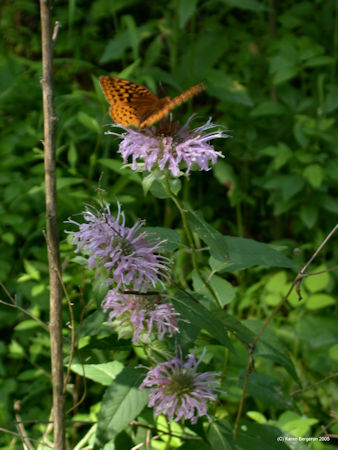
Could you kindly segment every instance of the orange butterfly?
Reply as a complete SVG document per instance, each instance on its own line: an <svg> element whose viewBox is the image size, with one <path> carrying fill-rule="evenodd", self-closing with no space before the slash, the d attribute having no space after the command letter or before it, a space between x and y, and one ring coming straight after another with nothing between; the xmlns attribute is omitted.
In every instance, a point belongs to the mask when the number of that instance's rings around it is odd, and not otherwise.
<svg viewBox="0 0 338 450"><path fill-rule="evenodd" d="M102 76L100 79L100 84L106 98L110 105L109 112L113 120L121 125L128 127L132 125L139 128L149 127L164 118L172 109L191 98L205 89L204 83L197 84L174 98L166 97L160 99L148 89L142 86L127 80L109 76Z"/></svg>

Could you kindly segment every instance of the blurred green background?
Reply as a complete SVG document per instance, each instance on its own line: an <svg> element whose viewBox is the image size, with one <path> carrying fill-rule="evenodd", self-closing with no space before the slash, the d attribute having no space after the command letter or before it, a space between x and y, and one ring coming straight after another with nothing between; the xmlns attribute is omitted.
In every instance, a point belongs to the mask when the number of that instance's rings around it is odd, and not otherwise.
<svg viewBox="0 0 338 450"><path fill-rule="evenodd" d="M194 172L183 183L183 196L193 209L200 209L207 221L224 234L248 237L271 244L293 259L297 247L299 264L303 265L337 222L338 133L337 128L338 89L336 82L338 39L337 1L331 0L299 1L214 0L206 1L70 0L55 2L53 16L61 25L55 49L54 81L57 121L57 165L59 221L64 278L78 318L91 293L91 279L69 262L73 255L64 233L64 221L98 196L98 186L104 190L104 198L113 204L117 198L124 204L129 219L145 218L150 226L180 227L179 217L168 201L142 195L141 176L121 170L121 158L117 155L118 139L103 134L109 123L108 106L98 85L99 75L112 74L143 84L161 96L174 96L202 80L207 84L207 91L174 111L174 117L183 123L193 113L198 114L193 124L200 125L211 116L214 122L225 126L232 138L214 145L226 155L210 172ZM44 236L43 129L41 90L41 55L39 3L28 0L2 0L0 19L0 280L18 304L48 322L48 273ZM1 305L0 423L13 419L13 401L21 398L24 418L46 420L50 406L49 355L48 334L18 310ZM300 304L295 296L289 310L278 321L279 336L287 343L306 385L337 370L338 351L335 300L337 274L331 271L320 278L309 279L304 285L304 303ZM229 310L239 318L264 318L280 300L294 274L276 270L268 273L259 268L231 275L228 279L237 292ZM320 391L311 391L304 407L307 414L318 419L317 425L328 422L332 404L332 383ZM312 270L331 268L337 262L338 244L335 236L318 256ZM101 391L94 385L87 398L89 406ZM10 437L3 435L0 439L3 448L7 448ZM262 413L275 415L268 406L261 409ZM235 401L229 410L232 417L238 405ZM71 388L69 394L76 402L76 393ZM0 299L9 301L3 289ZM70 319L65 305L65 323ZM97 357L107 361L107 353ZM42 429L35 425L37 436ZM251 408L258 408L253 399Z"/></svg>

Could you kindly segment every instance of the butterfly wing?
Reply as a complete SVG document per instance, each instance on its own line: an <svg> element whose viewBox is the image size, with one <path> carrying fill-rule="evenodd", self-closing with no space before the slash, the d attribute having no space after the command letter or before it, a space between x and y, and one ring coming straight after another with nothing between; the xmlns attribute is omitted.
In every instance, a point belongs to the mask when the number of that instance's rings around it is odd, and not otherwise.
<svg viewBox="0 0 338 450"><path fill-rule="evenodd" d="M158 97L149 90L142 86L127 80L109 76L104 76L100 78L100 84L106 98L110 105L109 111L111 116L114 121L124 126L128 126L133 125L140 128L140 123L147 117L156 111L159 101Z"/></svg>
<svg viewBox="0 0 338 450"><path fill-rule="evenodd" d="M127 127L132 125L138 128L149 127L164 118L173 109L199 93L206 88L203 82L196 85L174 98L167 97L160 99L148 89L142 86L127 80L109 76L104 76L100 78L100 84L106 98L110 105L109 111L112 118L115 122Z"/></svg>
<svg viewBox="0 0 338 450"><path fill-rule="evenodd" d="M188 100L199 93L205 89L205 83L201 83L194 86L189 89L181 94L171 99L167 97L163 99L159 99L159 103L157 109L153 113L149 114L147 118L140 122L140 128L149 127L162 119L172 110L184 102Z"/></svg>

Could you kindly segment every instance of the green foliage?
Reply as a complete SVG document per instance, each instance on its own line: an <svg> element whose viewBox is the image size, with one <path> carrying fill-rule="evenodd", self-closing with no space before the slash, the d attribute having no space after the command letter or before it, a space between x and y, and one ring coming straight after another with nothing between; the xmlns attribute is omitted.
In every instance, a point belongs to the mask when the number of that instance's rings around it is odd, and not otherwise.
<svg viewBox="0 0 338 450"><path fill-rule="evenodd" d="M276 10L269 3L255 0L143 2L136 0L104 0L72 2L55 2L53 16L62 24L55 47L54 78L57 136L58 213L65 292L63 324L70 323L68 299L74 315L75 347L66 392L66 410L80 402L66 419L84 421L79 427L67 422L67 440L70 448L131 448L147 440L148 429L161 431L152 448L211 449L304 449L308 443L297 438L322 437L323 426L330 433L338 435L338 427L330 415L337 398L333 374L337 372L338 350L337 316L337 274L325 271L336 265L338 250L336 235L321 251L307 272L324 272L301 281L301 302L294 291L263 333L254 352L255 370L249 377L244 407L235 445L233 431L248 363L248 350L265 321L287 293L298 268L305 264L338 220L337 181L338 166L337 131L338 88L336 83L337 9L333 0L280 1ZM41 92L41 61L39 2L4 0L1 5L0 26L0 160L0 280L3 286L0 299L18 307L1 304L0 379L0 420L2 429L18 432L12 422L21 418L29 438L41 441L51 409L50 348L47 325L49 294L44 215L43 122ZM175 307L183 319L178 341L186 353L206 347L205 366L222 374L220 398L211 414L213 421L193 425L173 423L170 428L161 415L156 421L147 405L148 394L138 388L145 371L133 368L151 356L158 361L173 353L173 348L153 339L146 350L119 338L99 306L107 290L104 271L91 272L81 256L74 257L73 248L64 230L72 227L63 221L100 197L114 205L118 198L125 208L128 224L140 217L147 220L147 230L165 241L163 248L177 262L173 270L176 286L171 293ZM195 255L223 310L216 310L211 294L193 267L178 214L156 173L147 177L123 167L118 151L118 138L104 134L111 120L97 77L107 73L128 78L164 95L174 96L205 79L207 91L173 113L183 121L196 111L198 124L212 116L214 122L224 125L233 138L215 145L226 156L209 172L192 171L188 180L171 182L172 192L183 197L198 250ZM0 448L22 449L21 438L3 432L0 436ZM70 363L72 327L64 327L65 368ZM329 448L330 441L312 442L315 450ZM134 420L142 425L135 427L129 424ZM298 248L298 261L292 251Z"/></svg>

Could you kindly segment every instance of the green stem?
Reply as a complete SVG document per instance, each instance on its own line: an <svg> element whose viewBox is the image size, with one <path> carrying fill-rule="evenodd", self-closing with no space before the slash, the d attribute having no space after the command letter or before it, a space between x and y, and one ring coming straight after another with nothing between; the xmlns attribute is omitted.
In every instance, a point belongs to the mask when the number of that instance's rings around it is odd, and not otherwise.
<svg viewBox="0 0 338 450"><path fill-rule="evenodd" d="M196 249L193 238L193 235L188 223L186 212L181 203L178 197L172 192L167 178L165 178L165 183L166 189L171 198L177 207L180 213L183 225L191 251L192 259L192 263L195 270L200 279L206 287L215 301L219 308L222 309L222 306L214 290L210 285L200 270L198 266L196 254Z"/></svg>

